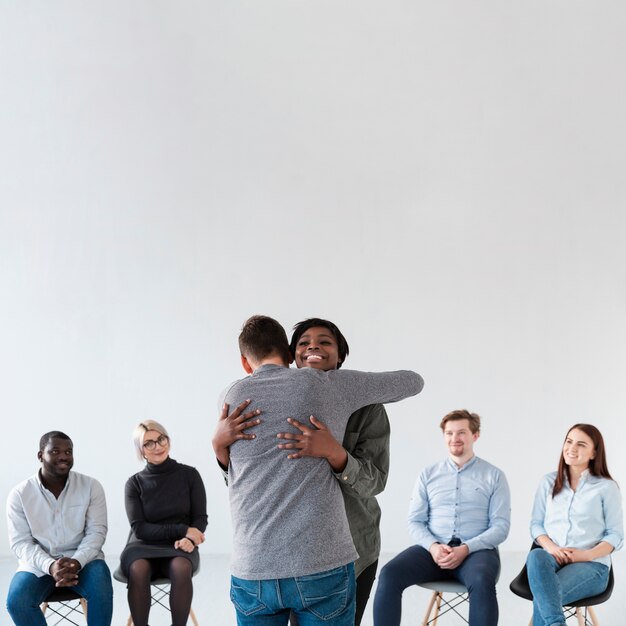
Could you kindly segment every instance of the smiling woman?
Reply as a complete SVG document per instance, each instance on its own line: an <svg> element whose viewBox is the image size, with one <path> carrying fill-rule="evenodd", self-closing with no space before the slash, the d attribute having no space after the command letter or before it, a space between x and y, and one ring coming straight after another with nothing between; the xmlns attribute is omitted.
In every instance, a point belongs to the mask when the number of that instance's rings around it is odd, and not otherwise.
<svg viewBox="0 0 626 626"><path fill-rule="evenodd" d="M171 579L170 607L174 626L187 624L193 591L191 577L199 565L198 546L203 542L207 522L205 489L201 477L195 468L179 463L170 457L170 439L165 427L153 420L144 420L135 428L133 439L138 457L146 462L145 468L127 481L125 492L126 509L131 528L128 542L121 556L121 567L128 580L128 601L134 626L147 626L150 607L150 582L156 575Z"/></svg>
<svg viewBox="0 0 626 626"><path fill-rule="evenodd" d="M531 550L527 559L528 578L533 597L533 625L542 626L566 624L562 607L580 599L602 593L607 586L612 552L623 546L623 520L620 490L612 478L607 467L603 437L597 428L589 424L575 424L566 435L557 471L545 476L537 491L532 514L531 531L534 540L542 549Z"/></svg>
<svg viewBox="0 0 626 626"><path fill-rule="evenodd" d="M355 563L356 585L356 603L355 626L360 625L376 574L380 549L380 520L381 512L375 496L384 490L388 476L390 427L385 408L380 403L360 409L350 416L342 443L337 441L323 423L311 417L311 426L290 419L291 424L300 430L300 434L280 433L279 437L292 441L278 446L291 451L288 458L293 459L308 456L325 458L341 487L351 533L359 558ZM290 350L298 368L311 368L327 371L341 368L349 352L348 342L334 322L319 318L310 318L295 325L290 344ZM297 617L292 612L291 621L293 626L297 624Z"/></svg>

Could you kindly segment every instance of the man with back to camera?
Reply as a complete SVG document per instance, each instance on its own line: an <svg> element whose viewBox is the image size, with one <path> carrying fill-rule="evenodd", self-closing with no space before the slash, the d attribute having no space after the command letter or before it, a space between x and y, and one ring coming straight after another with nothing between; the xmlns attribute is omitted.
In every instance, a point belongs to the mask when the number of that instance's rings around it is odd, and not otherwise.
<svg viewBox="0 0 626 626"><path fill-rule="evenodd" d="M246 399L252 399L251 412L262 410L263 420L255 429L255 436L243 445L233 444L226 456L217 457L223 465L229 463L229 493L234 534L231 588L231 598L235 606L239 626L285 626L292 609L302 626L331 623L335 626L350 626L354 621L354 561L357 557L350 533L340 488L325 459L309 457L292 462L278 449L277 433L283 431L286 418L305 422L312 414L324 422L335 438L341 440L350 414L360 407L379 402L394 402L418 393L424 384L415 372L404 371L373 374L346 370L323 371L311 368L290 369L291 356L285 330L274 319L255 315L245 323L239 338L242 366L251 376L236 382L227 391L224 399L227 406L247 406Z"/></svg>
<svg viewBox="0 0 626 626"><path fill-rule="evenodd" d="M112 617L112 588L111 577L101 549L107 534L107 519L105 495L102 486L93 478L71 471L74 461L72 440L61 431L51 431L41 437L37 457L41 464L39 471L32 477L19 484L10 492L7 502L7 516L10 547L19 560L19 567L10 584L7 600L7 609L16 626L47 626L40 605L56 587L69 587L87 600L89 626L110 626Z"/></svg>
<svg viewBox="0 0 626 626"><path fill-rule="evenodd" d="M401 602L404 589L418 583L450 579L456 579L467 587L470 601L469 626L495 626L498 622L498 606L495 588L500 568L497 546L506 539L510 526L510 494L505 475L501 470L474 455L473 447L480 434L480 416L465 410L456 410L445 416L440 424L448 451L448 459L422 470L414 489L408 517L409 531L416 544L398 555L382 569L374 602L374 626L399 626L401 621Z"/></svg>

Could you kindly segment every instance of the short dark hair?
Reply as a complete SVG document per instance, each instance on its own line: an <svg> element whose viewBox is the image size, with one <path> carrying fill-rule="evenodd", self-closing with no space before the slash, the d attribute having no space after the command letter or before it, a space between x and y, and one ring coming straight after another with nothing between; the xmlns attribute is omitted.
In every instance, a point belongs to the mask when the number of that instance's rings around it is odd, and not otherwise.
<svg viewBox="0 0 626 626"><path fill-rule="evenodd" d="M47 445L50 440L54 438L62 439L71 441L71 438L66 434L60 431L51 431L46 433L40 438L39 447L39 451L43 452Z"/></svg>
<svg viewBox="0 0 626 626"><path fill-rule="evenodd" d="M245 357L250 357L257 361L273 355L278 355L287 366L291 361L289 346L285 330L279 322L267 316L256 315L249 318L243 325L239 338L239 346L241 354Z"/></svg>
<svg viewBox="0 0 626 626"><path fill-rule="evenodd" d="M333 323L327 320L319 318L309 318L298 323L294 326L291 340L289 348L292 358L295 358L295 353L298 342L303 334L312 327L323 327L329 330L333 335L337 343L339 360L336 368L339 369L349 353L349 347L345 338L337 326Z"/></svg>
<svg viewBox="0 0 626 626"><path fill-rule="evenodd" d="M481 419L479 415L475 413L471 413L464 409L452 411L442 418L440 425L441 430L444 431L448 421L457 421L465 419L469 420L469 426L472 434L480 433L480 427Z"/></svg>

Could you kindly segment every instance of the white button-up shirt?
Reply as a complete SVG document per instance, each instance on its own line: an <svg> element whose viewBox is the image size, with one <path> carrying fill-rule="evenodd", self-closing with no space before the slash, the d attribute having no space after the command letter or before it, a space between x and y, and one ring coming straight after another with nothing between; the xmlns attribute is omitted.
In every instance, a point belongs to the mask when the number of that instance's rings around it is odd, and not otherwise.
<svg viewBox="0 0 626 626"><path fill-rule="evenodd" d="M48 574L51 564L60 557L69 557L77 560L82 568L92 560L105 558L102 549L107 531L107 514L104 490L98 481L90 477L71 471L65 486L58 499L42 485L39 473L16 486L10 493L7 502L7 516L10 547L19 560L18 570L32 573L39 577Z"/></svg>
<svg viewBox="0 0 626 626"><path fill-rule="evenodd" d="M617 484L612 480L591 475L587 469L581 476L576 491L573 491L567 481L560 492L553 499L552 494L557 472L553 472L544 476L536 493L530 527L532 539L536 539L539 535L546 535L559 546L585 550L593 548L602 541L609 543L617 550L622 547L624 538L621 494ZM606 555L595 560L608 566L610 565L610 556Z"/></svg>

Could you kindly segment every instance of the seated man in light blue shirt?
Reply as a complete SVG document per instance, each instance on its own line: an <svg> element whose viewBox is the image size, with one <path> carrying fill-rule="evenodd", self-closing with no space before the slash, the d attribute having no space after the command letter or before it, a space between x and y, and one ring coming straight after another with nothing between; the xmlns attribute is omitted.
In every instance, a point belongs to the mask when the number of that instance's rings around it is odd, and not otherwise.
<svg viewBox="0 0 626 626"><path fill-rule="evenodd" d="M458 410L445 415L440 424L449 453L448 459L424 469L418 478L412 497L408 519L410 533L416 544L398 555L382 569L374 602L374 626L400 626L402 593L409 586L424 582L455 579L467 586L470 601L469 626L495 626L498 621L498 608L495 587L500 567L497 546L506 539L510 526L510 494L506 479L502 471L474 455L473 446L480 434L480 416L465 410Z"/></svg>
<svg viewBox="0 0 626 626"><path fill-rule="evenodd" d="M112 588L111 577L101 549L107 534L107 517L104 491L99 482L87 476L71 471L73 464L73 443L67 435L59 431L52 431L42 436L37 456L42 466L33 477L16 486L9 495L7 503L7 516L10 547L19 560L19 567L11 582L7 599L7 608L16 626L47 626L39 606L56 587L69 587L88 601L88 626L110 626L112 617Z"/></svg>

